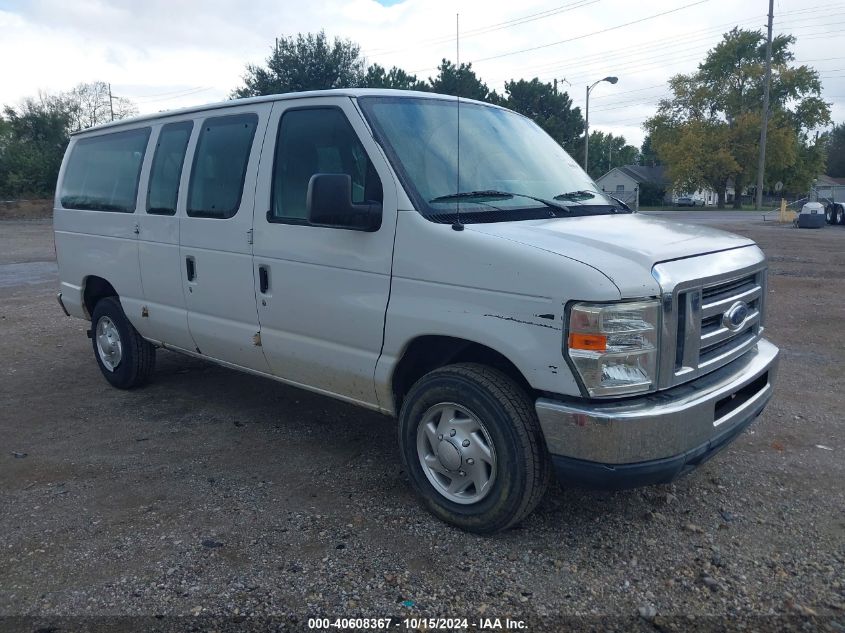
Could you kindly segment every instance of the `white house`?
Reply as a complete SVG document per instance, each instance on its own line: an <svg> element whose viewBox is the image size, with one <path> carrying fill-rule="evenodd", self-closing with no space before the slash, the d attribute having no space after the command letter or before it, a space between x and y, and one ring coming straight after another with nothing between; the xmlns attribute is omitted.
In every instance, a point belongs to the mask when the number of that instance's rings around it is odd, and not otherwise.
<svg viewBox="0 0 845 633"><path fill-rule="evenodd" d="M596 180L602 190L624 201L632 206L638 205L640 191L644 182L666 189L667 193L664 197L664 201L668 204L672 202L671 197L670 186L664 175L665 169L662 165L653 167L634 165L624 165L612 169Z"/></svg>
<svg viewBox="0 0 845 633"><path fill-rule="evenodd" d="M710 189L703 189L693 192L681 192L673 190L665 174L665 166L659 166L625 165L613 168L595 181L602 190L621 199L631 205L638 205L640 192L643 184L647 183L663 189L665 193L663 199L664 204L674 204L680 196L689 196L705 205L717 205L717 193ZM734 193L733 184L729 183L726 194L726 202L732 201Z"/></svg>

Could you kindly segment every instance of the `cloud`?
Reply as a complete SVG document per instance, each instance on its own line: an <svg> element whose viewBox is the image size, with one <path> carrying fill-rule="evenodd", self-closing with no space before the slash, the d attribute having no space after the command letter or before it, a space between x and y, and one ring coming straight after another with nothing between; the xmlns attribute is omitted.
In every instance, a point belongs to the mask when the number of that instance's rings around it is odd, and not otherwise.
<svg viewBox="0 0 845 633"><path fill-rule="evenodd" d="M663 0L559 0L525 0L517 5L486 0L406 0L396 3L367 0L314 0L308 3L272 0L238 3L228 0L73 0L34 0L24 3L0 1L0 58L20 61L4 64L0 103L13 104L40 91L59 92L83 81L111 81L114 93L134 100L143 113L224 99L240 82L246 63L263 63L276 37L323 29L331 36L347 37L359 43L368 61L387 66L397 65L424 78L434 75L441 58L455 59L455 15L460 12L462 61L471 61L482 79L502 93L506 79L539 77L546 82L558 78L561 89L569 92L577 106L583 106L585 85L608 74L619 75L619 84L599 86L591 96L590 128L624 134L629 141L639 145L643 135L640 125L666 93L666 80L675 73L693 71L704 55L732 25L761 29L765 22L765 8L723 0L713 0L637 24L602 33L596 32L693 2L688 0L668 6ZM800 39L795 49L797 60L827 60L809 62L821 71L827 99L833 102L836 121L845 120L845 73L829 47L837 10L822 10L797 0L778 0L775 29L796 33ZM565 42L521 54L514 51L561 41Z"/></svg>

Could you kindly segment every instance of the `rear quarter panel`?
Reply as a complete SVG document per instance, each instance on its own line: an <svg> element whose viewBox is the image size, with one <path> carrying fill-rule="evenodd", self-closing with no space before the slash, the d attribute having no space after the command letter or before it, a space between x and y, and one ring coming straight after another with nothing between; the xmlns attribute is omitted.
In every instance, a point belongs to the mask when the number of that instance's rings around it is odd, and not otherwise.
<svg viewBox="0 0 845 633"><path fill-rule="evenodd" d="M137 249L137 237L134 231L138 204L136 199L136 213L106 212L63 208L61 202L62 185L69 158L79 137L73 137L66 151L57 183L53 220L60 287L66 308L71 315L82 318L89 318L83 303L84 287L87 277L94 275L106 279L120 295L122 302L139 302L142 296Z"/></svg>

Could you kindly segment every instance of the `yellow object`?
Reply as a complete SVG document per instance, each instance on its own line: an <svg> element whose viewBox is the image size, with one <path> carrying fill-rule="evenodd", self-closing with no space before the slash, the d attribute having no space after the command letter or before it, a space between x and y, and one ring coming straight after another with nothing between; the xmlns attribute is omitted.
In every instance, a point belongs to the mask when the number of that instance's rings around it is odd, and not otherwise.
<svg viewBox="0 0 845 633"><path fill-rule="evenodd" d="M778 221L782 223L793 222L797 217L798 213L794 211L787 208L787 204L786 199L782 199L781 202L779 217Z"/></svg>

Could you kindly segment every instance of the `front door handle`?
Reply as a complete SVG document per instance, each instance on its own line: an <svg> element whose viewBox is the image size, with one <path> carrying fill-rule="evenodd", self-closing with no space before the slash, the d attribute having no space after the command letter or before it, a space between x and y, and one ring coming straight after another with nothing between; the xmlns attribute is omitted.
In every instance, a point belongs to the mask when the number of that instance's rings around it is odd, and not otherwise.
<svg viewBox="0 0 845 633"><path fill-rule="evenodd" d="M196 270L195 259L191 255L186 258L186 269L187 277L188 281L194 281L196 277Z"/></svg>
<svg viewBox="0 0 845 633"><path fill-rule="evenodd" d="M259 277L259 284L261 294L266 294L269 288L269 271L268 267L262 265L258 267Z"/></svg>

